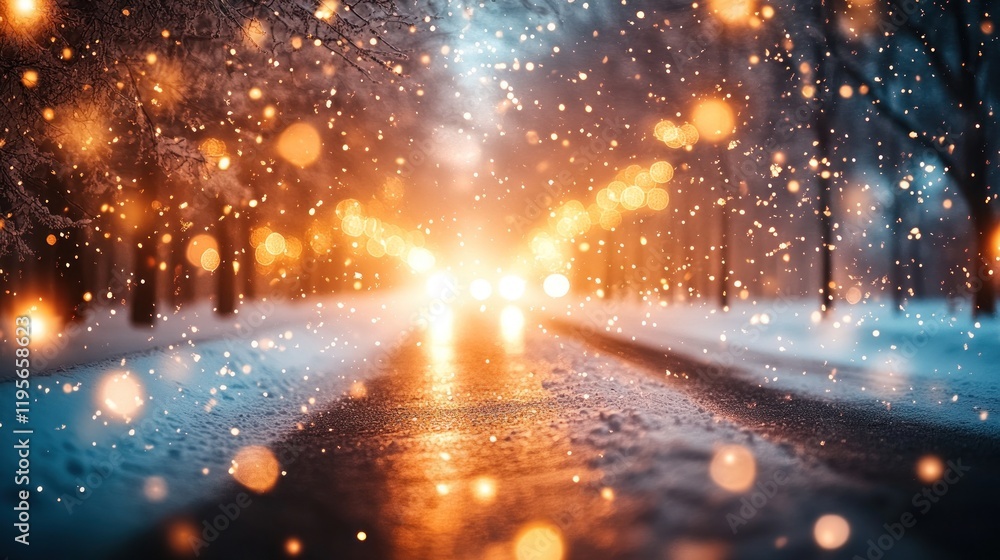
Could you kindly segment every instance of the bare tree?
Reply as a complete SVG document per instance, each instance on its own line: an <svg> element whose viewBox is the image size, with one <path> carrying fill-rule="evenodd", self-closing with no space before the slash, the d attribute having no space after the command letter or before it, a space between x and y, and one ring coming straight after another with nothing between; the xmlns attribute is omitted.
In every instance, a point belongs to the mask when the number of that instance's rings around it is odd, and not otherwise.
<svg viewBox="0 0 1000 560"><path fill-rule="evenodd" d="M995 111L998 95L997 62L999 54L988 1L952 2L939 1L905 1L879 2L871 8L850 8L846 5L830 6L826 19L833 54L848 74L870 98L879 114L893 124L899 134L924 148L926 159L939 160L947 174L956 185L968 209L974 237L966 282L973 293L974 314L993 315L996 310L996 297L992 266L996 220L993 207L997 194L992 186L997 158L997 125ZM887 52L895 58L892 65L878 64L880 52Z"/></svg>

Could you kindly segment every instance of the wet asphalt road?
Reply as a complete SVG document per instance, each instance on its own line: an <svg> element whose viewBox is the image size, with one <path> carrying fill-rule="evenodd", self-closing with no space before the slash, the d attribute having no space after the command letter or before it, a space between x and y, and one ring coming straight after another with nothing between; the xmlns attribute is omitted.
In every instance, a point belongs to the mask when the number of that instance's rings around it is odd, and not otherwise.
<svg viewBox="0 0 1000 560"><path fill-rule="evenodd" d="M575 340L589 349L590 359L612 360L635 373L684 396L726 422L777 445L803 463L828 469L851 484L822 490L858 508L879 510L871 518L893 521L898 503L926 486L914 474L914 463L926 453L961 461L972 469L907 536L908 545L894 550L921 550L924 558L992 557L1000 490L1000 446L997 442L902 420L877 405L861 406L796 397L725 375L704 375L700 364L556 322L539 329L540 318L520 316L501 322L496 314L463 311L414 337L389 357L381 376L355 388L274 448L284 474L268 492L251 493L236 482L190 510L171 516L121 551L120 558L498 558L555 559L561 551L569 558L651 557L712 560L731 557L846 558L865 553L866 538L881 535L881 527L857 533L853 547L829 552L805 545L781 551L720 546L690 549L647 544L668 541L678 535L657 535L659 525L652 508L629 506L648 500L641 479L621 486L613 499L607 493L599 462L584 454L564 419L580 413L575 403L548 389L551 378L565 374L541 348L553 348L557 340ZM239 515L217 534L203 532L204 523L227 509ZM694 496L686 507L699 507L701 497ZM708 539L720 540L719 533L705 530ZM635 545L637 528L646 544ZM889 551L883 558L904 558ZM873 497L866 488L880 489Z"/></svg>

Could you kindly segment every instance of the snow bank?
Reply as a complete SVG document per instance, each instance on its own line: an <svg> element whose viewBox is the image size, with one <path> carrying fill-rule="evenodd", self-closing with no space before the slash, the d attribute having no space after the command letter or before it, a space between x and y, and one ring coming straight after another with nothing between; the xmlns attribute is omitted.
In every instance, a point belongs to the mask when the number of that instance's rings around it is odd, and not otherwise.
<svg viewBox="0 0 1000 560"><path fill-rule="evenodd" d="M265 445L295 429L309 414L380 373L380 365L405 335L421 300L408 293L379 294L289 305L273 310L260 307L229 322L212 318L204 309L172 316L153 332L136 334L122 322L83 332L74 341L80 358L104 357L96 362L71 366L31 379L30 423L12 428L32 428L30 485L36 492L31 498L32 553L43 553L69 536L86 534L88 539L74 538L74 548L80 557L98 557L111 550L132 532L184 505L208 496L230 477L231 460L242 447ZM8 513L15 493L12 477L4 477L0 494ZM14 404L14 383L0 383L0 402ZM135 346L147 348L111 358L105 357ZM54 363L68 363L70 356L57 355ZM5 448L10 449L10 430L4 430Z"/></svg>
<svg viewBox="0 0 1000 560"><path fill-rule="evenodd" d="M895 312L888 303L871 302L841 306L824 320L811 301L781 299L735 303L727 312L708 305L671 305L656 301L589 300L545 306L553 316L627 340L697 359L708 368L731 368L763 385L838 399L879 402L895 411L912 414L934 423L944 423L979 432L998 433L992 412L1000 408L1000 322L993 320L978 322L961 306L951 309L945 301L913 301L904 312Z"/></svg>

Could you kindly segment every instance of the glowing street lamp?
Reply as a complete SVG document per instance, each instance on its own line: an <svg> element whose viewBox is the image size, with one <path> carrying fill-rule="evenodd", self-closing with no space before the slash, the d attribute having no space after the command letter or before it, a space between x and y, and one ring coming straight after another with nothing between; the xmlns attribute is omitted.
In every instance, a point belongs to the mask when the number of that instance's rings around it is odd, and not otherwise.
<svg viewBox="0 0 1000 560"><path fill-rule="evenodd" d="M17 26L28 26L38 21L43 14L43 9L38 0L7 0L7 14L10 20Z"/></svg>
<svg viewBox="0 0 1000 560"><path fill-rule="evenodd" d="M726 149L720 146L735 130L735 118L732 108L722 99L711 99L701 102L694 110L692 116L693 123L702 137L711 142L719 145L720 170L725 174ZM755 0L709 0L708 6L713 15L726 26L735 28L747 26L756 27L760 25L760 21L755 14ZM719 295L719 303L722 308L728 307L728 288L729 280L728 265L729 209L725 208L730 197L727 192L724 197L719 197L721 237L719 249L720 258ZM729 58L732 38L730 33L722 32L721 57L721 71L726 72L732 65Z"/></svg>

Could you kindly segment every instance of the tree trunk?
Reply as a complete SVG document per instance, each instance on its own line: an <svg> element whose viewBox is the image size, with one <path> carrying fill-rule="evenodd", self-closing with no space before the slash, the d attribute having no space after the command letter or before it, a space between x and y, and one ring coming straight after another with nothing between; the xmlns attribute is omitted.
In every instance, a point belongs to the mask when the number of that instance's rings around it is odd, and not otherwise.
<svg viewBox="0 0 1000 560"><path fill-rule="evenodd" d="M902 235L902 210L903 198L893 184L893 188L890 235L890 281L894 306L894 312L899 313L902 309L904 301L904 277L902 265L902 252L900 235Z"/></svg>
<svg viewBox="0 0 1000 560"><path fill-rule="evenodd" d="M972 279L973 299L973 314L976 318L993 316L996 312L996 291L994 279L990 273L992 269L993 254L997 249L993 243L995 222L989 207L983 204L972 211L972 220L975 233L975 246L976 252L972 260L974 278Z"/></svg>
<svg viewBox="0 0 1000 560"><path fill-rule="evenodd" d="M139 190L136 194L136 203L139 207L141 224L136 233L133 257L133 278L130 320L134 325L145 326L152 326L156 318L156 302L158 269L157 262L157 213L152 209L152 205L156 200L163 172L151 161L142 166L144 172L140 178Z"/></svg>
<svg viewBox="0 0 1000 560"><path fill-rule="evenodd" d="M232 218L227 217L216 222L216 238L220 259L219 265L215 273L217 282L216 287L216 314L224 316L232 315L235 310L235 293L236 275L233 264L233 258L234 252L231 231L231 224ZM224 203L220 203L219 215L222 216Z"/></svg>

